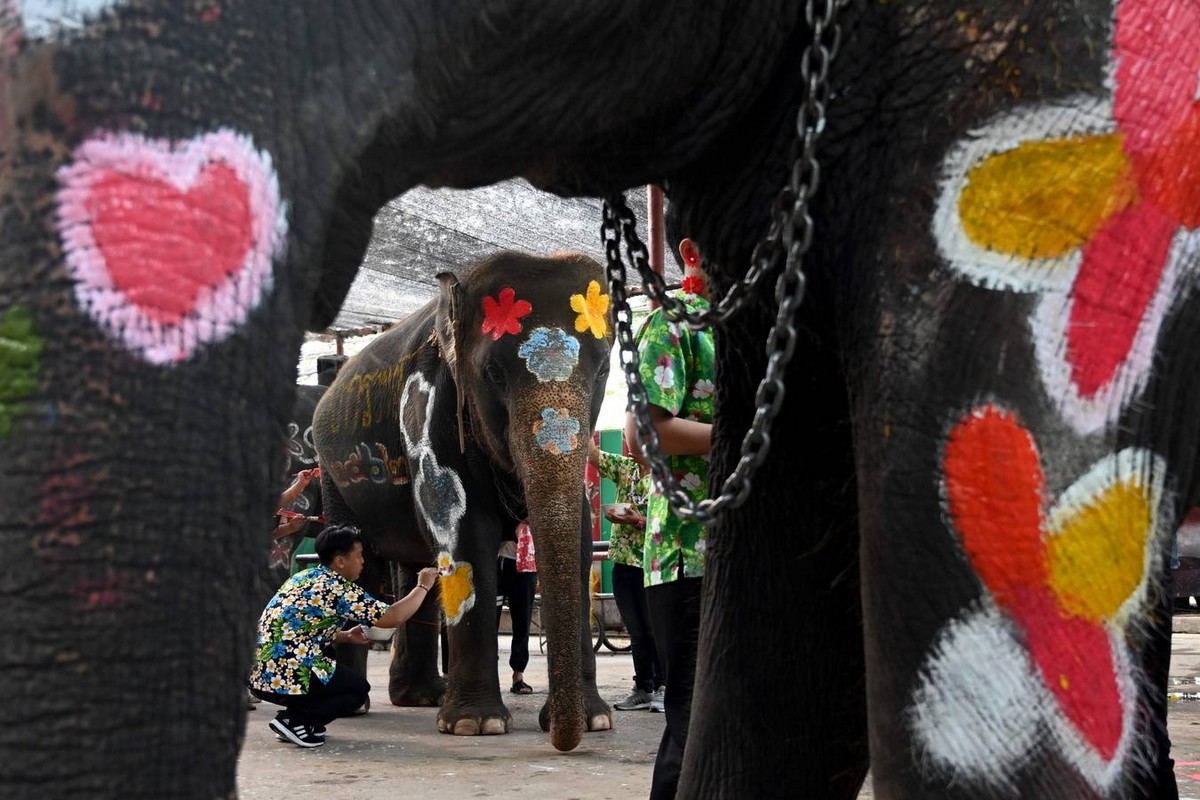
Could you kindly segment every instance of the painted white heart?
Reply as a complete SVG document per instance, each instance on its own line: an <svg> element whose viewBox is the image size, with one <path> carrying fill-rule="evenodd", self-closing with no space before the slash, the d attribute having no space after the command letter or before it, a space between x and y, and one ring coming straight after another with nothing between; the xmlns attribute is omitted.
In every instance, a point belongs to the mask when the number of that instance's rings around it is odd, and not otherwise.
<svg viewBox="0 0 1200 800"><path fill-rule="evenodd" d="M127 133L101 134L81 144L71 162L59 171L58 228L79 303L109 336L151 363L170 364L191 357L202 344L220 341L240 327L272 286L272 265L286 245L287 215L270 156L256 149L248 137L223 129L183 142L169 142Z"/></svg>

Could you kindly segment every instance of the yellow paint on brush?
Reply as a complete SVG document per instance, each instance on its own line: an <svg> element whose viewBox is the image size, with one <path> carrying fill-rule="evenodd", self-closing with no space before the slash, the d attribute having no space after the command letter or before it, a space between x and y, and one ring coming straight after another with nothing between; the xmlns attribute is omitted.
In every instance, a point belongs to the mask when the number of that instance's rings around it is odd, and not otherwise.
<svg viewBox="0 0 1200 800"><path fill-rule="evenodd" d="M440 585L441 597L448 621L452 624L460 620L463 614L473 606L474 596L474 590L471 565L464 562L457 562L450 574L443 575L440 579Z"/></svg>
<svg viewBox="0 0 1200 800"><path fill-rule="evenodd" d="M1143 578L1147 537L1152 533L1151 510L1146 490L1134 481L1123 481L1109 486L1052 531L1047 546L1051 587L1062 605L1069 613L1098 623L1111 618L1137 588Z"/></svg>
<svg viewBox="0 0 1200 800"><path fill-rule="evenodd" d="M984 249L1031 258L1057 258L1086 244L1107 219L1133 204L1137 198L1136 182L1121 146L1122 138L1119 134L1028 141L1015 148L989 157L971 169L958 205L964 231L973 242Z"/></svg>

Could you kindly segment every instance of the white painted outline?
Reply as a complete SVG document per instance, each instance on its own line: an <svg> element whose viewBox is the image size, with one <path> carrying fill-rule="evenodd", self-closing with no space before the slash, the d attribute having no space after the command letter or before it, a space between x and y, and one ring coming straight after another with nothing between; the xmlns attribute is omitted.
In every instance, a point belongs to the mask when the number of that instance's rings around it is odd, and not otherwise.
<svg viewBox="0 0 1200 800"><path fill-rule="evenodd" d="M905 721L912 735L918 770L928 778L941 778L948 773L956 781L964 777L1016 794L1018 768L1044 747L1046 709L1056 704L1019 638L1012 620L985 595L978 603L942 625L917 675L911 703L905 711ZM955 710L975 714L967 721L956 717Z"/></svg>
<svg viewBox="0 0 1200 800"><path fill-rule="evenodd" d="M409 460L414 503L438 549L437 564L442 575L451 575L462 565L470 566L468 562L455 561L453 553L457 546L459 525L466 512L466 492L460 477L455 470L441 466L433 449L430 432L436 394L436 390L420 372L414 372L406 379L399 406L401 432L405 442L407 456ZM422 489L424 485L424 472L420 464L427 458L439 474L450 478L454 497L448 497L445 491L438 498L446 503L447 527L436 525L422 503ZM409 427L403 417L406 410L424 402L422 430L418 439L410 435ZM471 593L460 605L457 614L450 614L443 600L443 608L446 612L448 624L457 625L474 606L476 599L475 584L471 579Z"/></svg>
<svg viewBox="0 0 1200 800"><path fill-rule="evenodd" d="M1115 130L1111 100L1076 94L1055 105L1021 106L980 128L971 131L948 151L943 163L939 194L932 222L932 229L939 254L949 266L975 285L990 289L1025 293L1056 289L1066 292L1073 283L1082 255L1078 248L1058 258L1031 259L986 249L974 243L962 227L958 205L972 169L990 157L1014 150L1031 141L1112 134Z"/></svg>
<svg viewBox="0 0 1200 800"><path fill-rule="evenodd" d="M102 133L78 146L71 162L58 170L57 223L68 270L74 279L77 302L110 337L151 364L168 365L190 358L204 345L224 340L242 326L273 285L272 263L286 250L288 204L280 199L278 180L269 153L257 150L249 137L225 128L177 143L126 133ZM178 324L164 324L151 319L115 287L103 255L96 244L87 207L93 184L114 172L167 183L184 192L193 186L205 167L218 162L231 168L248 189L253 242L239 271L218 284L200 291L190 312Z"/></svg>
<svg viewBox="0 0 1200 800"><path fill-rule="evenodd" d="M47 39L57 35L75 34L83 30L94 20L110 10L123 4L122 0L16 0L15 5L23 26L30 39Z"/></svg>
<svg viewBox="0 0 1200 800"><path fill-rule="evenodd" d="M1084 739L1062 709L1021 640L1016 624L986 596L943 626L919 671L910 706L905 710L905 719L920 757L914 759L919 770L928 777L968 778L1014 795L1017 789L1017 771L1029 765L1028 758L1051 740L1080 776L1100 792L1108 793L1122 778L1136 742L1134 731L1138 683L1120 631L1106 625L1121 710L1121 732L1112 759L1106 762ZM969 705L972 694L986 693L993 688L954 683L961 677L961 665L975 666L993 683L1002 678L1016 682L1016 688L1006 693L1010 701L992 710L990 716L999 718L1001 724L989 724L987 719L961 724L957 730L945 730L955 722L945 707L959 700ZM1006 646L1003 651L979 652L977 646L989 637ZM1031 729L1029 738L1022 742L1015 736ZM992 741L976 742L978 736L992 736ZM1022 705L1012 705L1013 698L1029 701ZM1017 669L1005 674L1004 666ZM994 758L978 758L985 752ZM964 749L963 743L977 745Z"/></svg>

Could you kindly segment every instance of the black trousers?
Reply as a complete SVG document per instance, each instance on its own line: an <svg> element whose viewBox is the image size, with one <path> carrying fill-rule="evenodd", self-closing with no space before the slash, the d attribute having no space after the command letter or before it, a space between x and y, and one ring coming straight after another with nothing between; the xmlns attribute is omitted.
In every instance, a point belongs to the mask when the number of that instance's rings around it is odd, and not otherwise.
<svg viewBox="0 0 1200 800"><path fill-rule="evenodd" d="M499 557L497 592L499 596L506 598L510 609L510 618L512 626L512 640L509 664L513 672L524 673L529 661L529 651L528 646L533 606L536 590L537 572L517 572L515 559ZM501 618L501 606L497 604L497 627Z"/></svg>
<svg viewBox="0 0 1200 800"><path fill-rule="evenodd" d="M279 694L252 689L252 693L261 699L287 708L289 718L293 721L312 726L325 725L337 718L350 715L366 702L370 689L367 679L355 670L338 666L326 684L313 676L310 681L308 693L300 695Z"/></svg>
<svg viewBox="0 0 1200 800"><path fill-rule="evenodd" d="M634 680L636 687L646 692L651 692L665 684L647 607L643 567L624 564L614 564L612 574L613 593L624 625L630 637L634 670Z"/></svg>
<svg viewBox="0 0 1200 800"><path fill-rule="evenodd" d="M651 800L673 800L676 794L690 719L691 699L697 660L702 578L684 578L672 582L646 588L645 593L656 644L666 683L666 690L664 699L666 724L655 761L650 796Z"/></svg>

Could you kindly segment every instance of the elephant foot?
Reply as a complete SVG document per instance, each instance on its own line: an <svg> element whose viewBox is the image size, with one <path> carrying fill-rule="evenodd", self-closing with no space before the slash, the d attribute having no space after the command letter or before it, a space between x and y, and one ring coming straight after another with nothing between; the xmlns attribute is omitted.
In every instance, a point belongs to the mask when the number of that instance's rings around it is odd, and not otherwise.
<svg viewBox="0 0 1200 800"><path fill-rule="evenodd" d="M429 707L442 705L445 699L446 685L445 679L439 678L437 681L423 685L397 686L389 686L389 698L391 703L396 706L409 707Z"/></svg>
<svg viewBox="0 0 1200 800"><path fill-rule="evenodd" d="M443 733L461 736L484 735L496 735L508 733L511 728L511 714L502 703L497 707L465 706L453 708L443 707L439 712L437 722L438 730Z"/></svg>

